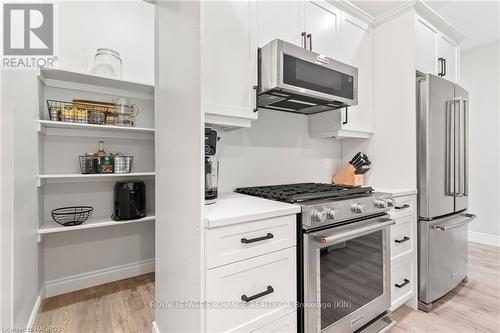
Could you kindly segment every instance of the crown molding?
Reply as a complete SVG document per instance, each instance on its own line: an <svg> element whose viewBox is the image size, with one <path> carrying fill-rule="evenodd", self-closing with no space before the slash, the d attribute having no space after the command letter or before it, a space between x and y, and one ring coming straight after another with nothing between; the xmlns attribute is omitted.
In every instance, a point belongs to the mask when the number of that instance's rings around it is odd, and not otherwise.
<svg viewBox="0 0 500 333"><path fill-rule="evenodd" d="M328 0L326 1L330 3L336 7L356 18L361 20L362 21L368 23L372 27L375 20L375 17L374 17L365 11L356 6L349 1L347 0Z"/></svg>

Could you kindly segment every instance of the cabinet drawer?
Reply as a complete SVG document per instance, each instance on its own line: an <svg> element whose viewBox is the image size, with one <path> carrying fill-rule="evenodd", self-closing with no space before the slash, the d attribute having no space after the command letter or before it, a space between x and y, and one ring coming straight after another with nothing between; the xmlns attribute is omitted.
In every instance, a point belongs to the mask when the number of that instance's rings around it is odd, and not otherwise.
<svg viewBox="0 0 500 333"><path fill-rule="evenodd" d="M413 295L414 287L416 282L413 261L409 260L401 264L394 267L391 273L391 303L393 308L396 303L404 303L409 297Z"/></svg>
<svg viewBox="0 0 500 333"><path fill-rule="evenodd" d="M397 259L410 253L414 250L415 242L414 228L415 229L414 223L416 223L415 218L413 215L398 218L395 225L391 226L390 231L391 253L391 260Z"/></svg>
<svg viewBox="0 0 500 333"><path fill-rule="evenodd" d="M403 216L412 215L416 212L416 207L415 196L412 195L410 196L395 197L394 199L395 203L395 207L391 209L389 213L391 217L391 218L395 219Z"/></svg>
<svg viewBox="0 0 500 333"><path fill-rule="evenodd" d="M269 324L254 331L251 332L255 333L293 333L297 332L297 313L295 310L294 312Z"/></svg>
<svg viewBox="0 0 500 333"><path fill-rule="evenodd" d="M290 247L295 246L296 242L296 215L285 216L262 220L206 230L206 264L207 268L211 268L238 261Z"/></svg>
<svg viewBox="0 0 500 333"><path fill-rule="evenodd" d="M216 307L208 305L206 311L206 332L224 332L228 331L251 332L288 314L295 311L296 291L296 255L295 248L290 248L212 269L206 272L206 302L215 302ZM245 302L246 297L251 299Z"/></svg>

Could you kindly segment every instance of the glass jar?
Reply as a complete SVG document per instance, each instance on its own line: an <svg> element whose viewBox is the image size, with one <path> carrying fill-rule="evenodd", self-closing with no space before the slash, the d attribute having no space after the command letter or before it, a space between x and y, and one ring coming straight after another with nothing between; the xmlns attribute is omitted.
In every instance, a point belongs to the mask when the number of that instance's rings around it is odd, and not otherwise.
<svg viewBox="0 0 500 333"><path fill-rule="evenodd" d="M95 57L95 65L92 70L92 74L100 76L113 77L122 78L122 60L119 53L113 50L105 48L98 48Z"/></svg>

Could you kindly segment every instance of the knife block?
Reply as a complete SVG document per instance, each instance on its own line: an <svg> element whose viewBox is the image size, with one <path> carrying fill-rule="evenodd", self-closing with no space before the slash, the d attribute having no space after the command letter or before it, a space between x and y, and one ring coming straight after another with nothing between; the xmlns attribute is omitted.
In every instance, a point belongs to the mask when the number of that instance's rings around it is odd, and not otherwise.
<svg viewBox="0 0 500 333"><path fill-rule="evenodd" d="M347 164L342 167L332 179L332 183L339 184L355 186L360 186L364 185L365 181L365 174L355 174L356 168L350 164Z"/></svg>

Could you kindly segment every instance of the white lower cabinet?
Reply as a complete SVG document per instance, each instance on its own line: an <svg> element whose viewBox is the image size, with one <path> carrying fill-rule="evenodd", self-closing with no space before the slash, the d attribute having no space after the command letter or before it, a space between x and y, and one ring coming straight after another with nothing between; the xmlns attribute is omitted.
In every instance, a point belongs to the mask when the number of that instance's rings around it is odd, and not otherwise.
<svg viewBox="0 0 500 333"><path fill-rule="evenodd" d="M391 268L391 311L395 310L405 303L412 307L416 307L417 301L417 227L416 204L416 195L399 195L394 191L393 196L395 204L388 214L396 223L390 227L390 246Z"/></svg>
<svg viewBox="0 0 500 333"><path fill-rule="evenodd" d="M251 332L286 315L295 311L296 291L296 251L295 247L285 249L209 270L206 274L206 332Z"/></svg>
<svg viewBox="0 0 500 333"><path fill-rule="evenodd" d="M416 288L417 284L416 275L416 267L413 262L412 257L408 257L406 260L396 263L391 269L391 311L396 309L405 303L411 298L416 296Z"/></svg>

